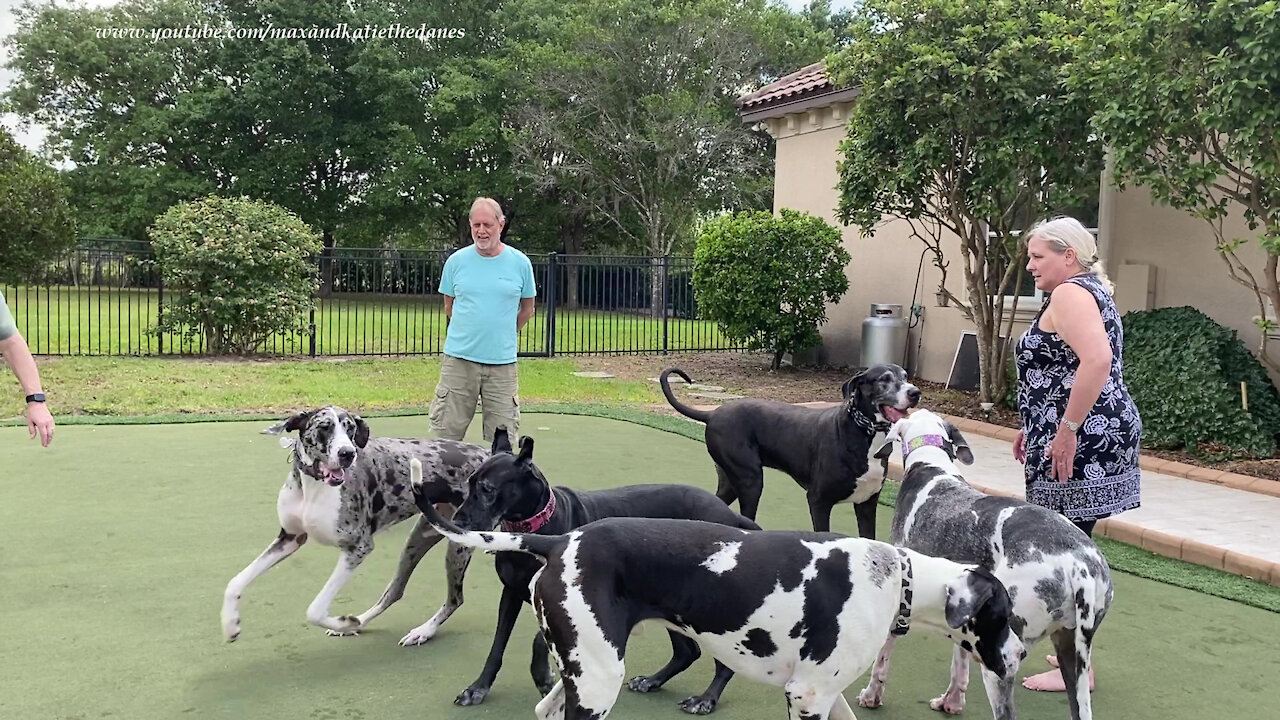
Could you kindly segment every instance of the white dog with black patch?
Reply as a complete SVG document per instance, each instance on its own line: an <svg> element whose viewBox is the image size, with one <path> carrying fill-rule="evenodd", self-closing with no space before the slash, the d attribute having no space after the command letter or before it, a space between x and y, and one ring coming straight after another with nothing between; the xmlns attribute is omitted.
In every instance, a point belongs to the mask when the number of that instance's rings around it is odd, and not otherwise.
<svg viewBox="0 0 1280 720"><path fill-rule="evenodd" d="M533 603L540 624L561 669L561 679L536 707L541 719L600 720L613 708L625 676L624 655L632 627L649 620L690 638L730 669L755 680L784 688L791 720L853 720L854 714L841 692L871 665L891 628L904 633L911 620L941 627L958 642L968 643L997 677L1012 678L1026 652L1010 625L1010 596L994 576L979 569L875 541L827 533L744 530L702 521L640 518L606 518L557 536L464 530L440 516L424 492L417 500L425 518L452 542L485 550L526 552L547 560L532 584ZM421 470L411 461L412 478Z"/></svg>
<svg viewBox="0 0 1280 720"><path fill-rule="evenodd" d="M1073 720L1092 720L1089 679L1093 637L1112 603L1113 591L1107 562L1092 540L1062 515L1017 499L989 496L971 487L960 474L954 459L971 464L974 458L964 438L955 426L928 410L918 410L894 424L881 451L887 456L896 440L903 446L905 473L892 523L891 542L900 546L990 570L1007 589L1013 603L1015 630L1028 648L1047 635L1052 640L1064 678ZM964 708L971 655L958 645L954 652L950 685L943 695L931 701L931 708L956 715ZM996 720L1014 719L1014 676L1000 677L983 668L984 683ZM858 698L862 707L880 707L894 638L890 637L877 661L869 683Z"/></svg>

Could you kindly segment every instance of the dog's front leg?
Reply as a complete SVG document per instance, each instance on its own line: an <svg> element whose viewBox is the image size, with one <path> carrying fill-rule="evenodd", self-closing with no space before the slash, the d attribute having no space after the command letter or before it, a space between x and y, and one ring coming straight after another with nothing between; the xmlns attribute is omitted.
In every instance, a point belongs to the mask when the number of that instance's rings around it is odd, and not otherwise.
<svg viewBox="0 0 1280 720"><path fill-rule="evenodd" d="M897 639L896 635L889 635L886 640L876 660L871 673L868 684L859 694L858 701L860 707L875 708L882 706L884 690L887 680L892 652Z"/></svg>
<svg viewBox="0 0 1280 720"><path fill-rule="evenodd" d="M396 574L377 603L358 617L361 629L395 603L401 599L408 582L416 567L428 551L443 538L430 524L425 518L420 516L417 523L408 537L400 558Z"/></svg>
<svg viewBox="0 0 1280 720"><path fill-rule="evenodd" d="M715 664L715 674L711 683L701 695L689 697L679 702L678 705L685 713L700 715L710 714L716 707L719 699L735 672L717 660Z"/></svg>
<svg viewBox="0 0 1280 720"><path fill-rule="evenodd" d="M239 602L244 591L251 582L272 567L295 552L307 540L306 533L290 534L282 528L278 536L260 555L229 582L224 592L224 600L221 612L221 620L224 636L228 642L234 642L240 634L240 623Z"/></svg>
<svg viewBox="0 0 1280 720"><path fill-rule="evenodd" d="M447 599L438 611L425 623L412 630L399 641L401 645L407 647L426 643L437 633L439 629L464 602L464 582L466 571L473 553L472 548L450 543L447 549L445 560L446 567Z"/></svg>
<svg viewBox="0 0 1280 720"><path fill-rule="evenodd" d="M360 628L360 621L356 616L348 615L337 617L329 617L329 608L338 593L373 547L371 540L348 548L343 548L334 570L325 585L306 611L309 623L325 628L331 636L344 636L356 634Z"/></svg>
<svg viewBox="0 0 1280 720"><path fill-rule="evenodd" d="M476 705L483 702L491 688L501 667L504 653L524 602L521 593L504 584L500 601L497 626L490 652L480 676L454 699L455 704L463 706Z"/></svg>
<svg viewBox="0 0 1280 720"><path fill-rule="evenodd" d="M1014 677L1003 681L994 673L984 667L981 667L983 680L989 701L992 707L994 720L1016 720L1016 714L1014 704Z"/></svg>
<svg viewBox="0 0 1280 720"><path fill-rule="evenodd" d="M944 694L930 701L930 707L934 710L954 715L962 712L965 704L965 695L969 679L970 654L958 645L954 645L951 667L951 675L948 687Z"/></svg>

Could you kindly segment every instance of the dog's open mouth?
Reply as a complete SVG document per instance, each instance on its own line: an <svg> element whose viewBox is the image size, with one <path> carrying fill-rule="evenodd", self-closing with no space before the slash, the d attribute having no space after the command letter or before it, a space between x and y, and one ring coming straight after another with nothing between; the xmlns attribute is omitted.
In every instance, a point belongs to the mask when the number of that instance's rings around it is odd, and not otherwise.
<svg viewBox="0 0 1280 720"><path fill-rule="evenodd" d="M342 485L346 478L346 472L344 468L330 468L321 464L318 460L315 464L315 476L321 480L332 486L338 486Z"/></svg>
<svg viewBox="0 0 1280 720"><path fill-rule="evenodd" d="M907 411L903 410L887 405L880 405L879 410L884 419L891 424L907 417Z"/></svg>

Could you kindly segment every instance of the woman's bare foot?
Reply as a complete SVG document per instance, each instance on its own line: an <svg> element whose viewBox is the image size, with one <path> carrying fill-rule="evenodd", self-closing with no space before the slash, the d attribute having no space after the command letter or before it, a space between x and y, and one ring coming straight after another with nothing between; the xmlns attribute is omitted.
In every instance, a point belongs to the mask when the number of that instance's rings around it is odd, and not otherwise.
<svg viewBox="0 0 1280 720"><path fill-rule="evenodd" d="M1051 667L1055 668L1059 668L1059 663L1056 655L1047 655L1046 660Z"/></svg>
<svg viewBox="0 0 1280 720"><path fill-rule="evenodd" d="M1025 678L1023 682L1024 687L1031 690L1049 692L1062 692L1066 690L1064 679L1059 669L1055 669ZM1096 679L1091 666L1089 687L1090 693L1096 689ZM1056 657L1051 663L1056 666Z"/></svg>

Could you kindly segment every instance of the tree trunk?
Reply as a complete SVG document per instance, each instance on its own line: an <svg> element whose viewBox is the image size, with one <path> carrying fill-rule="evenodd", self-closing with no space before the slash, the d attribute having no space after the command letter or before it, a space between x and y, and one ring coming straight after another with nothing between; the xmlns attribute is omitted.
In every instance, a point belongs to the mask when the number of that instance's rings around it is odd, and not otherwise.
<svg viewBox="0 0 1280 720"><path fill-rule="evenodd" d="M327 298L331 297L333 290L334 273L333 264L333 252L336 241L332 230L327 228L322 231L322 249L320 261L320 281L318 293L321 298Z"/></svg>
<svg viewBox="0 0 1280 720"><path fill-rule="evenodd" d="M667 310L665 306L665 286L666 276L662 257L651 257L650 262L650 311L651 317L659 319L664 317Z"/></svg>
<svg viewBox="0 0 1280 720"><path fill-rule="evenodd" d="M568 230L564 237L563 252L571 258L561 268L567 272L565 296L563 300L563 308L570 310L577 310L580 305L580 284L581 268L577 257L582 253L586 231L586 225L582 218L575 213L571 217Z"/></svg>

